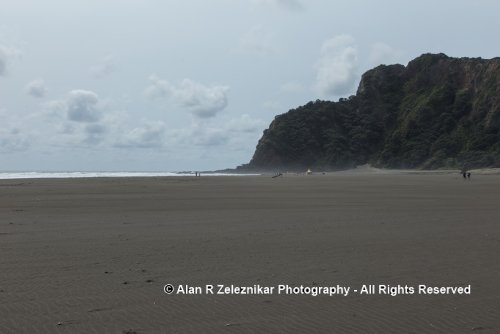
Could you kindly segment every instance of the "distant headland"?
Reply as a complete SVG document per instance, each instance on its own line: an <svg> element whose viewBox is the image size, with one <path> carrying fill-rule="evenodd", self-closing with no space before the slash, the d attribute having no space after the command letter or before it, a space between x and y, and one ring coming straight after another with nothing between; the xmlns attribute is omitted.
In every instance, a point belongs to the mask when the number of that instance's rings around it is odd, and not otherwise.
<svg viewBox="0 0 500 334"><path fill-rule="evenodd" d="M487 59L475 58L454 58L441 54L423 54L406 65L381 65L363 74L356 95L341 99L337 102L317 100L277 116L263 134L249 163L238 167L236 171L279 170L303 170L311 167L317 170L333 170L350 168L368 163L376 167L389 168L412 168L419 169L500 167L500 58Z"/></svg>

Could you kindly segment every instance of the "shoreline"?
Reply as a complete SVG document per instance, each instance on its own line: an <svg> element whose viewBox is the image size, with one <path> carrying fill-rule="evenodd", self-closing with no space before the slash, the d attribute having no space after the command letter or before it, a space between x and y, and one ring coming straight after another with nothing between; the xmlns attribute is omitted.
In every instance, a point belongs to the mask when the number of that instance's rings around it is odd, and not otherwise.
<svg viewBox="0 0 500 334"><path fill-rule="evenodd" d="M163 178L196 177L195 173L179 172L0 172L0 180L18 180L41 179L73 179L114 178ZM360 166L356 168L345 170L325 172L318 172L312 171L311 175L306 175L307 171L301 172L281 172L282 176L288 177L293 176L346 175L432 175L461 174L461 171L457 169L421 170L415 169L383 169L367 166ZM264 177L273 176L277 174L276 172L245 173L223 173L217 172L200 172L202 177L245 177L260 176ZM472 169L468 171L475 175L500 175L500 168L483 168L479 169Z"/></svg>

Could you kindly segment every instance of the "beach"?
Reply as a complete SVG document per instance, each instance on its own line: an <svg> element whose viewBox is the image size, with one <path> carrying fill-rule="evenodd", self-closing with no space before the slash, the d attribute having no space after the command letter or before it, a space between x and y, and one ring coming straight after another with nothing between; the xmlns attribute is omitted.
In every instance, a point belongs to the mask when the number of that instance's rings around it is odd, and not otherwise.
<svg viewBox="0 0 500 334"><path fill-rule="evenodd" d="M459 173L382 173L358 172L272 177L268 176L162 177L55 179L0 179L0 333L500 333L500 175L473 173L471 180L464 180ZM340 287L335 295L287 294L236 294L234 288L257 286L264 287ZM470 287L470 294L423 294L418 293L419 284L431 287ZM227 294L207 294L206 285L230 287ZM200 287L201 293L177 293L179 286ZM362 285L375 285L376 293L359 294ZM380 285L395 287L398 293L380 293ZM165 293L167 283L174 287L174 293ZM403 292L405 286L417 290L412 294ZM351 288L346 296L344 287Z"/></svg>

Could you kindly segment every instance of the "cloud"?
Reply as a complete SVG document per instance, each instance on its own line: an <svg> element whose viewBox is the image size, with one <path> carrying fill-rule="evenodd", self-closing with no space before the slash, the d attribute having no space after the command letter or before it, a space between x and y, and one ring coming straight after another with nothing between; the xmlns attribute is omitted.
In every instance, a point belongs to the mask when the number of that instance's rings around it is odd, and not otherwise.
<svg viewBox="0 0 500 334"><path fill-rule="evenodd" d="M11 153L15 152L24 151L28 149L30 145L29 139L17 128L13 128L6 130L0 129L0 152L5 153Z"/></svg>
<svg viewBox="0 0 500 334"><path fill-rule="evenodd" d="M10 61L13 59L19 58L21 56L21 52L18 49L1 45L0 46L0 76L4 76L7 74Z"/></svg>
<svg viewBox="0 0 500 334"><path fill-rule="evenodd" d="M151 85L145 89L145 95L151 99L160 98L170 98L177 104L191 113L195 116L201 118L209 118L214 117L218 113L225 109L228 104L227 94L229 89L227 86L215 85L207 86L189 79L184 79L179 85L175 86L166 81L161 79L154 75L149 78Z"/></svg>
<svg viewBox="0 0 500 334"><path fill-rule="evenodd" d="M102 78L111 74L115 71L114 57L110 55L109 55L105 57L99 62L99 63L91 67L90 70L91 73L94 78L98 79Z"/></svg>
<svg viewBox="0 0 500 334"><path fill-rule="evenodd" d="M358 79L357 66L358 53L353 38L348 35L340 35L323 42L321 49L320 58L316 65L316 80L315 89L321 96L338 96L351 93L355 86L356 80Z"/></svg>
<svg viewBox="0 0 500 334"><path fill-rule="evenodd" d="M108 130L107 126L105 124L91 123L90 124L86 124L84 128L84 132L85 136L83 140L84 143L94 145L102 142Z"/></svg>
<svg viewBox="0 0 500 334"><path fill-rule="evenodd" d="M41 98L45 96L47 91L47 89L45 83L43 79L36 79L28 83L28 84L25 88L27 94L33 97L37 98Z"/></svg>
<svg viewBox="0 0 500 334"><path fill-rule="evenodd" d="M188 79L184 79L179 87L175 91L175 96L181 103L185 107L195 115L202 118L207 118L215 116L219 112L226 108L228 101L227 97L228 87L216 85L209 87Z"/></svg>
<svg viewBox="0 0 500 334"><path fill-rule="evenodd" d="M57 118L66 119L67 105L66 101L64 100L52 100L44 103L42 103L42 114L51 118Z"/></svg>
<svg viewBox="0 0 500 334"><path fill-rule="evenodd" d="M107 107L106 101L102 101L95 92L81 89L70 90L66 99L55 100L49 101L43 104L44 113L48 116L59 118L65 121L69 121L79 123L93 123L102 119L104 111Z"/></svg>
<svg viewBox="0 0 500 334"><path fill-rule="evenodd" d="M74 90L69 93L69 97L66 101L66 111L68 120L76 122L94 122L98 121L101 117L101 111L98 106L99 98L97 94L91 91L83 90Z"/></svg>
<svg viewBox="0 0 500 334"><path fill-rule="evenodd" d="M276 53L277 51L276 46L275 48L276 43L274 43L271 35L264 30L262 26L259 25L252 27L249 31L244 34L240 40L238 51L247 54L253 54L259 56L264 56Z"/></svg>
<svg viewBox="0 0 500 334"><path fill-rule="evenodd" d="M134 128L123 135L115 144L116 147L125 148L152 148L159 147L163 146L164 142L165 126L163 122L158 121L156 122L149 122L143 126Z"/></svg>
<svg viewBox="0 0 500 334"><path fill-rule="evenodd" d="M105 141L112 127L116 127L117 119L105 112L108 108L104 100L103 102L95 92L78 89L69 92L66 99L47 101L49 102L43 104L43 114L51 120L55 127L55 132L54 137L57 145L67 146L96 145Z"/></svg>
<svg viewBox="0 0 500 334"><path fill-rule="evenodd" d="M169 135L171 140L171 145L198 146L206 148L227 145L231 150L239 149L251 142L252 148L255 140L254 136L264 128L266 124L261 120L252 118L247 113L226 122L221 126L207 125L207 122L194 122L188 127L169 131Z"/></svg>
<svg viewBox="0 0 500 334"><path fill-rule="evenodd" d="M170 83L165 80L161 79L155 75L151 75L149 78L150 84L146 89L144 93L146 97L152 99L165 98L171 96L175 89Z"/></svg>

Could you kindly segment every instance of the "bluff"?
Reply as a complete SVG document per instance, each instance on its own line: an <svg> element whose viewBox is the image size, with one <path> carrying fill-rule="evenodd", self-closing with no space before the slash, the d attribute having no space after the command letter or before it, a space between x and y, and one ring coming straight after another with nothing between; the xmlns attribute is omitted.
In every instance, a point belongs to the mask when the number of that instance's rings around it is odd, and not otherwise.
<svg viewBox="0 0 500 334"><path fill-rule="evenodd" d="M318 170L344 169L367 163L380 167L391 168L418 168L422 169L453 168L500 167L500 58L489 59L473 58L454 58L441 54L424 54L406 65L381 65L363 74L356 95L335 102L318 100L276 116L257 144L256 150L249 164L239 166L238 170L303 170L307 168Z"/></svg>

